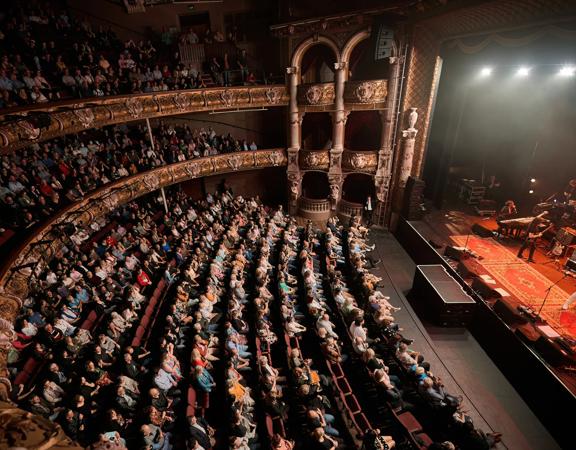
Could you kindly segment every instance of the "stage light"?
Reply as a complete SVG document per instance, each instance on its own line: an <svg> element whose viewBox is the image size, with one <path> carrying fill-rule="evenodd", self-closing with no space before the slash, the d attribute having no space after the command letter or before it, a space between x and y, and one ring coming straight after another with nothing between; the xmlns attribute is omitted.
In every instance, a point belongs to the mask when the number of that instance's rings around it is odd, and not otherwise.
<svg viewBox="0 0 576 450"><path fill-rule="evenodd" d="M517 72L516 75L519 76L528 76L530 72L531 69L528 67L520 67Z"/></svg>
<svg viewBox="0 0 576 450"><path fill-rule="evenodd" d="M529 189L529 194L533 194L534 192L535 191L531 189L530 191Z"/></svg>
<svg viewBox="0 0 576 450"><path fill-rule="evenodd" d="M490 67L485 67L481 69L480 74L481 76L486 77L490 76L492 73L493 69Z"/></svg>
<svg viewBox="0 0 576 450"><path fill-rule="evenodd" d="M530 182L533 183L537 182L536 181L536 179L535 178L531 178Z"/></svg>
<svg viewBox="0 0 576 450"><path fill-rule="evenodd" d="M575 75L576 73L576 67L572 66L564 66L560 69L559 74L561 76L570 77Z"/></svg>

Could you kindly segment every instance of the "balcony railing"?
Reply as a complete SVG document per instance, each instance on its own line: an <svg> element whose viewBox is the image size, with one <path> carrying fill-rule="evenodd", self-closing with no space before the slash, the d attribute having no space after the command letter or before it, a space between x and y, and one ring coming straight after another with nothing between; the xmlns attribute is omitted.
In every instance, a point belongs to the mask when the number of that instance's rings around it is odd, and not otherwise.
<svg viewBox="0 0 576 450"><path fill-rule="evenodd" d="M314 107L319 106L333 105L335 100L335 87L333 82L329 83L302 84L297 87L297 97L298 105Z"/></svg>
<svg viewBox="0 0 576 450"><path fill-rule="evenodd" d="M92 192L81 200L70 205L55 216L34 230L32 235L25 239L21 246L10 255L4 256L0 270L0 286L4 289L4 293L23 299L26 295L28 279L32 272L41 271L63 246L62 226L72 225L82 228L89 224L95 219L134 199L164 187L191 179L234 172L281 166L288 164L285 149L269 149L225 154L191 160L169 165L118 180ZM12 315L1 317L10 321L15 319L17 311L12 311ZM2 361L0 356L0 371Z"/></svg>
<svg viewBox="0 0 576 450"><path fill-rule="evenodd" d="M301 150L299 153L299 167L304 170L308 169L317 170L328 170L330 163L330 157L329 150Z"/></svg>
<svg viewBox="0 0 576 450"><path fill-rule="evenodd" d="M343 199L340 199L338 206L338 213L344 216L350 217L355 216L362 216L363 210L363 205L358 203L351 202Z"/></svg>
<svg viewBox="0 0 576 450"><path fill-rule="evenodd" d="M384 107L386 101L388 80L384 79L379 80L367 80L357 81L355 80L346 82L344 90L344 102L348 105L364 105L369 106Z"/></svg>
<svg viewBox="0 0 576 450"><path fill-rule="evenodd" d="M299 205L298 212L299 215L305 218L313 220L325 220L330 217L331 213L331 204L329 199L312 199L304 197L300 197L298 204Z"/></svg>
<svg viewBox="0 0 576 450"><path fill-rule="evenodd" d="M357 172L372 174L376 172L378 163L378 155L377 151L354 151L345 149L342 155L342 168L344 171Z"/></svg>
<svg viewBox="0 0 576 450"><path fill-rule="evenodd" d="M284 85L266 85L262 86L221 87L175 91L73 100L2 111L0 118L0 153L8 153L31 144L64 135L113 124L196 112L217 111L284 106L288 104L289 95Z"/></svg>

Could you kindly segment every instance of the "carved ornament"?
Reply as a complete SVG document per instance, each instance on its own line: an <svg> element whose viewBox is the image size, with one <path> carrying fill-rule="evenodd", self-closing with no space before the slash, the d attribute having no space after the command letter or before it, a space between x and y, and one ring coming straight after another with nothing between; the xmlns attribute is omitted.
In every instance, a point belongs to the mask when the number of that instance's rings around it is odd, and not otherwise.
<svg viewBox="0 0 576 450"><path fill-rule="evenodd" d="M387 91L387 80L370 80L368 81L350 81L346 82L344 92L344 101L348 104L366 104L383 103L386 101Z"/></svg>
<svg viewBox="0 0 576 450"><path fill-rule="evenodd" d="M375 173L378 165L378 157L377 152L363 152L359 151L357 152L346 150L343 154L343 161L342 166L345 170L354 172L355 171Z"/></svg>
<svg viewBox="0 0 576 450"><path fill-rule="evenodd" d="M134 118L138 118L140 117L142 113L144 108L143 107L142 102L139 98L135 97L130 97L125 101L125 105L130 116Z"/></svg>
<svg viewBox="0 0 576 450"><path fill-rule="evenodd" d="M329 168L329 150L311 151L307 150L300 152L300 167L304 169L319 169L321 170Z"/></svg>
<svg viewBox="0 0 576 450"><path fill-rule="evenodd" d="M298 104L303 105L317 106L324 105L330 105L334 103L335 96L334 83L320 83L309 85L310 84L299 85L297 94Z"/></svg>
<svg viewBox="0 0 576 450"><path fill-rule="evenodd" d="M95 116L91 108L85 108L81 109L74 110L74 113L83 127L83 128L87 129L93 126L95 120Z"/></svg>

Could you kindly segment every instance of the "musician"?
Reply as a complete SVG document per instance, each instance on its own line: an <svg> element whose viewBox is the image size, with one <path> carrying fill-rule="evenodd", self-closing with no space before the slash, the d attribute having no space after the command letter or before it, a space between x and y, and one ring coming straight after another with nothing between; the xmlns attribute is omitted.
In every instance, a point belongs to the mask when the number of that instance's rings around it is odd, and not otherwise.
<svg viewBox="0 0 576 450"><path fill-rule="evenodd" d="M564 201L567 203L571 201L575 201L576 199L576 179L571 179L568 184L564 189L563 191L564 197Z"/></svg>
<svg viewBox="0 0 576 450"><path fill-rule="evenodd" d="M527 234L525 239L518 253L518 258L522 258L525 250L529 247L529 253L528 262L534 262L533 257L537 245L538 239L553 225L547 220L543 217L548 213L543 211L543 213L535 217L530 223L527 228Z"/></svg>
<svg viewBox="0 0 576 450"><path fill-rule="evenodd" d="M576 291L574 291L568 298L565 302L562 307L563 310L565 310L569 309L570 305L576 301Z"/></svg>
<svg viewBox="0 0 576 450"><path fill-rule="evenodd" d="M507 200L504 205L500 210L496 218L498 226L497 234L510 234L510 231L513 231L514 229L506 224L502 224L502 220L508 220L515 217L518 213L517 208L513 200Z"/></svg>

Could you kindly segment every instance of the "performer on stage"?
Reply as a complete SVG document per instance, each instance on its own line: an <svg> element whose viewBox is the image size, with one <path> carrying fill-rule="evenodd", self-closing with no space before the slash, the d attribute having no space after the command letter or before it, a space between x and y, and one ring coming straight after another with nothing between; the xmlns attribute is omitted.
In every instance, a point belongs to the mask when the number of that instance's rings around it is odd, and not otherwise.
<svg viewBox="0 0 576 450"><path fill-rule="evenodd" d="M527 228L527 235L518 253L517 258L523 258L523 252L529 247L529 253L528 262L534 262L533 257L537 244L538 239L553 225L549 221L543 218L548 212L544 212L534 218L530 223Z"/></svg>
<svg viewBox="0 0 576 450"><path fill-rule="evenodd" d="M568 184L564 189L563 191L564 197L564 201L568 203L568 202L576 200L576 179L571 179Z"/></svg>
<svg viewBox="0 0 576 450"><path fill-rule="evenodd" d="M571 294L565 302L562 307L563 310L565 310L569 309L570 305L576 301L576 291L573 291L575 292Z"/></svg>
<svg viewBox="0 0 576 450"><path fill-rule="evenodd" d="M498 226L497 234L510 234L511 231L513 235L514 228L507 225L502 224L501 221L510 219L514 218L517 214L517 209L515 203L511 200L507 200L504 205L500 210L496 218Z"/></svg>

